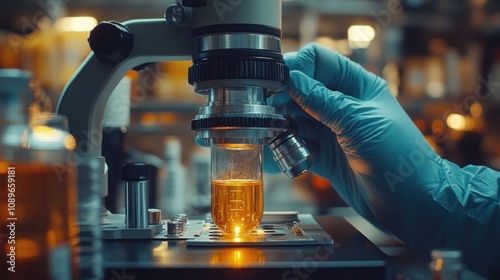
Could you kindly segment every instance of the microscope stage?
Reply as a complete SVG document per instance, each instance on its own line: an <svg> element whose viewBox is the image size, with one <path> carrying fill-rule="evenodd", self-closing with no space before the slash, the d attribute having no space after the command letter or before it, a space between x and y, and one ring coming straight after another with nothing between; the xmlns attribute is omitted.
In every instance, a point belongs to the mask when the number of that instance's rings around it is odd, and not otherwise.
<svg viewBox="0 0 500 280"><path fill-rule="evenodd" d="M262 221L258 228L248 235L225 235L216 227L208 213L205 219L193 220L187 220L175 234L168 234L168 220L162 220L160 224L156 225L151 225L147 228L142 229L126 228L124 224L124 215L109 215L105 220L103 227L103 233L104 239L120 240L131 239L144 239L174 241L177 240L185 240L188 247L218 247L269 246L312 245L332 245L334 241L318 224L311 214L300 214L288 211L289 212L265 212Z"/></svg>

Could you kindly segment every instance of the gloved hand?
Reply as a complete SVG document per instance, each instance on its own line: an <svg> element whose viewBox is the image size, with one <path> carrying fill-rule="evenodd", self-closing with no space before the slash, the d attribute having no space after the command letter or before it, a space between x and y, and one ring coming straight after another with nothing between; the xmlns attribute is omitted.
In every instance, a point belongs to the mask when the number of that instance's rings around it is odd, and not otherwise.
<svg viewBox="0 0 500 280"><path fill-rule="evenodd" d="M312 171L328 179L344 200L360 214L380 228L393 234L408 245L425 253L435 248L449 247L463 250L465 259L471 268L482 269L500 261L500 210L499 173L485 167L469 166L462 169L437 155L390 92L384 80L364 70L361 66L334 52L314 44L309 44L298 52L285 55L285 61L290 68L291 82L287 92L278 93L270 97L269 104L281 109L282 113L291 115L299 125L302 137L315 157L316 164Z"/></svg>

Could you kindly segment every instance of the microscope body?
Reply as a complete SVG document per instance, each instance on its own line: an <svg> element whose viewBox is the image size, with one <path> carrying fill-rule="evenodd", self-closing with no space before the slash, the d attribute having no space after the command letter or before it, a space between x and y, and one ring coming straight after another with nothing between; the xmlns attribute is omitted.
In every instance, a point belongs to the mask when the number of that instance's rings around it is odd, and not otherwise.
<svg viewBox="0 0 500 280"><path fill-rule="evenodd" d="M240 167L238 171L233 167L222 180L256 179L262 181L262 145L269 145L278 164L286 175L292 178L308 170L313 164L313 158L298 135L298 131L291 120L282 115L273 107L266 104L266 97L283 90L289 79L289 74L281 53L281 0L255 0L251 1L235 0L185 0L171 2L165 13L165 19L132 20L123 23L113 22L102 22L90 32L89 43L93 51L65 87L57 108L58 113L67 116L71 133L76 139L77 163L97 162L94 164L82 164L79 168L79 193L96 192L88 189L87 178L101 178L101 195L106 193L104 160L101 155L102 133L104 109L113 90L128 71L149 63L192 59L193 64L189 70L189 80L198 94L207 95L208 104L202 107L192 123L192 128L206 144L224 150L235 148L260 148L259 159L250 162L259 174L250 178L240 171L249 167L233 164ZM212 161L212 177L222 171L213 167L219 163Z"/></svg>

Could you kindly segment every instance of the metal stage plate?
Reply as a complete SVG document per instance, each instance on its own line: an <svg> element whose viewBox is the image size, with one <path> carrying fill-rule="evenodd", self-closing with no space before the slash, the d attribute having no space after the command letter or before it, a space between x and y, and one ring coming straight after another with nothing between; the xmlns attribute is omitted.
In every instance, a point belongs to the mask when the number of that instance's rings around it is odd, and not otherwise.
<svg viewBox="0 0 500 280"><path fill-rule="evenodd" d="M212 247L225 247L230 246L234 247L247 246L273 246L308 245L319 245L334 244L333 239L321 228L310 214L296 214L294 220L286 219L290 212L285 212L283 216L272 212L265 214L263 220L258 229L246 236L224 235L217 228L209 218L206 222L199 237L187 240L187 246Z"/></svg>
<svg viewBox="0 0 500 280"><path fill-rule="evenodd" d="M161 224L144 229L129 229L124 227L124 215L108 215L103 226L103 235L105 239L137 239L168 240L186 240L187 247L222 247L263 246L320 245L330 245L334 243L333 239L327 234L310 214L299 214L296 212L288 211L286 212L265 212L261 223L257 229L248 235L243 236L225 235L216 227L211 218L209 213L204 220L188 220L182 232L173 236L167 234L166 228L167 220L162 220Z"/></svg>

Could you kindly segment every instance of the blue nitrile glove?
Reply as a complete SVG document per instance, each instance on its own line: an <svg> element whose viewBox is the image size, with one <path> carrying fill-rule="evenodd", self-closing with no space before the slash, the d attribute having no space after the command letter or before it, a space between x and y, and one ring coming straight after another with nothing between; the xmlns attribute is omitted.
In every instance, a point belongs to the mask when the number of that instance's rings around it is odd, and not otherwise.
<svg viewBox="0 0 500 280"><path fill-rule="evenodd" d="M500 200L499 183L500 173L484 167L468 166L462 169L437 155L390 92L384 80L364 70L361 66L334 52L314 44L309 44L298 52L285 55L285 61L290 68L291 82L287 92L277 93L270 98L269 104L281 109L283 114L290 114L298 123L302 137L315 157L316 164L312 171L328 179L345 201L364 217L382 229L391 233L414 249L426 253L435 248L453 248L463 250L466 263L469 267L484 272L487 267L500 263Z"/></svg>

